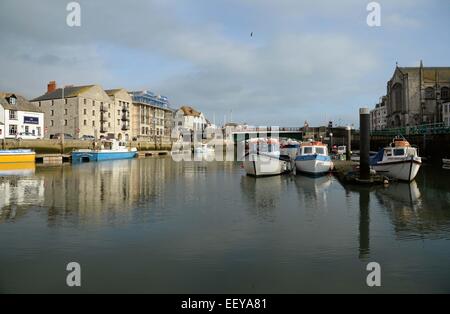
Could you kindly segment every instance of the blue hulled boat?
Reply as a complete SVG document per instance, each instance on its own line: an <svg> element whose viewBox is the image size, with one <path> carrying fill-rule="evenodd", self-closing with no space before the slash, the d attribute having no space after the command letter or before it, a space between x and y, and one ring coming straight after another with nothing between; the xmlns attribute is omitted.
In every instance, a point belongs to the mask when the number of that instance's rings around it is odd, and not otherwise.
<svg viewBox="0 0 450 314"><path fill-rule="evenodd" d="M102 146L99 150L93 149L94 150L86 149L79 150L72 152L72 162L76 163L79 162L89 162L110 160L129 159L135 158L137 155L137 148L127 148L125 143L114 140L110 140L108 141L103 141Z"/></svg>

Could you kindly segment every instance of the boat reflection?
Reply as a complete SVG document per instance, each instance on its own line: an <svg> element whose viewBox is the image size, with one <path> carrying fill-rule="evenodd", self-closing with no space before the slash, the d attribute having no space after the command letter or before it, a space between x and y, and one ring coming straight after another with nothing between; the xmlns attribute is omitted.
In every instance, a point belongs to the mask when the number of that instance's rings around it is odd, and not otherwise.
<svg viewBox="0 0 450 314"><path fill-rule="evenodd" d="M35 171L35 163L12 163L8 164L0 164L0 177L19 176L30 176L34 175Z"/></svg>
<svg viewBox="0 0 450 314"><path fill-rule="evenodd" d="M266 220L274 220L274 215L273 210L279 206L282 195L282 186L287 183L287 178L284 176L274 176L257 178L245 175L242 175L240 183L242 191L242 195L246 197L249 203L246 210L253 215Z"/></svg>
<svg viewBox="0 0 450 314"><path fill-rule="evenodd" d="M328 200L328 195L327 191L331 186L333 181L331 176L328 175L320 177L300 176L295 176L294 181L297 188L298 193L297 193L301 203L314 208L327 208Z"/></svg>

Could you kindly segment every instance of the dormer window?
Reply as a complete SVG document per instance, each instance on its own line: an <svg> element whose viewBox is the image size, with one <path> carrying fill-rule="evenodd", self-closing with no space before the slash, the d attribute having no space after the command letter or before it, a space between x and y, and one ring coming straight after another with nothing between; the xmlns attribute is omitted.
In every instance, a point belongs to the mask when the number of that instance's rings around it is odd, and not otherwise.
<svg viewBox="0 0 450 314"><path fill-rule="evenodd" d="M15 96L11 96L9 99L9 104L12 105L16 105L16 97Z"/></svg>

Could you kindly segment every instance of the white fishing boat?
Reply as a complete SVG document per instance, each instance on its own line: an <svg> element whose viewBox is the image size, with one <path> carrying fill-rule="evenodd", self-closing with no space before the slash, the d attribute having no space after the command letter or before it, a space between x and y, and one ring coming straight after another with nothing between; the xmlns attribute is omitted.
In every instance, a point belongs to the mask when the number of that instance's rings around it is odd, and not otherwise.
<svg viewBox="0 0 450 314"><path fill-rule="evenodd" d="M295 163L297 171L311 175L321 175L325 174L329 172L333 169L334 165L328 153L328 149L327 145L320 142L315 142L311 141L302 143L299 151L299 155L295 159Z"/></svg>
<svg viewBox="0 0 450 314"><path fill-rule="evenodd" d="M280 154L280 145L278 140L267 138L256 138L247 141L248 149L243 162L243 166L248 176L249 175L258 177L261 176L265 176L278 175L287 172L291 170L290 157Z"/></svg>
<svg viewBox="0 0 450 314"><path fill-rule="evenodd" d="M418 173L422 164L422 159L418 155L417 149L411 146L407 140L401 137L395 137L390 146L380 150L374 157L370 158L370 167L378 173L394 179L410 182L414 180Z"/></svg>

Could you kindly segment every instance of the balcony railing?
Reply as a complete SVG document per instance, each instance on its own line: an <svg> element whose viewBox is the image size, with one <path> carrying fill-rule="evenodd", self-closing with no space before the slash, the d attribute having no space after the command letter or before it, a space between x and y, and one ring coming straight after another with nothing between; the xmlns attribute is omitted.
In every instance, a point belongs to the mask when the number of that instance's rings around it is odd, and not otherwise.
<svg viewBox="0 0 450 314"><path fill-rule="evenodd" d="M374 131L371 132L371 135L378 136L388 136L405 135L403 136L412 135L437 134L450 134L450 126L447 126L443 123L435 123L431 124L426 124L414 126L395 128L386 129Z"/></svg>
<svg viewBox="0 0 450 314"><path fill-rule="evenodd" d="M108 111L108 107L104 105L101 105L100 110L102 112L107 112Z"/></svg>
<svg viewBox="0 0 450 314"><path fill-rule="evenodd" d="M124 121L130 121L130 119L129 115L123 114L121 120Z"/></svg>

